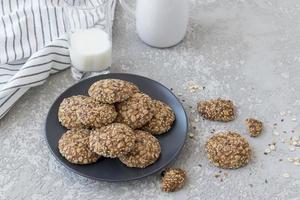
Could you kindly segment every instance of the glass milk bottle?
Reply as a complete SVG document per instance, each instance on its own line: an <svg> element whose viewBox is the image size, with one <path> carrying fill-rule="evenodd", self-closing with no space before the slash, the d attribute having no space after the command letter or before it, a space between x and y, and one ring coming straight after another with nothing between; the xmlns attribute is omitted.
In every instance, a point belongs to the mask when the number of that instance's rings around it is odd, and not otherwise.
<svg viewBox="0 0 300 200"><path fill-rule="evenodd" d="M137 0L135 9L131 8L127 3L126 0L120 0L121 5L128 11L134 15L136 20L136 29L137 33L142 41L151 46L161 48L170 47L175 45L179 43L185 36L187 29L188 22L189 16L189 0Z"/></svg>

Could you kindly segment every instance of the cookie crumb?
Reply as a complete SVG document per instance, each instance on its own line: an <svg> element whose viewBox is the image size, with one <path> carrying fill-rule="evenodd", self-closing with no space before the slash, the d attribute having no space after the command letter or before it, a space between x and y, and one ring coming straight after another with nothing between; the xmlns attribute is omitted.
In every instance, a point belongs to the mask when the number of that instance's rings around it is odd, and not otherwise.
<svg viewBox="0 0 300 200"><path fill-rule="evenodd" d="M179 168L167 168L165 171L164 175L162 178L162 185L161 187L162 191L167 192L174 192L180 189L184 186L186 179L186 172L183 170Z"/></svg>
<svg viewBox="0 0 300 200"><path fill-rule="evenodd" d="M206 119L212 120L215 121L221 121L226 122L234 120L235 116L235 110L233 102L231 100L227 100L219 98L217 99L208 100L204 101L200 101L197 106L197 109L200 114Z"/></svg>
<svg viewBox="0 0 300 200"><path fill-rule="evenodd" d="M248 131L251 137L256 137L260 135L262 131L263 127L263 123L260 121L256 119L252 118L249 118L245 120L245 123L248 129Z"/></svg>

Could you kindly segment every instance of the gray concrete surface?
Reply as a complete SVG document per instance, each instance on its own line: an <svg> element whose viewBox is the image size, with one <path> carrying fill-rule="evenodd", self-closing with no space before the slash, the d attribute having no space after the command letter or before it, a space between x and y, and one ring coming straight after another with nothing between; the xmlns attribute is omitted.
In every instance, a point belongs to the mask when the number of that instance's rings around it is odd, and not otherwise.
<svg viewBox="0 0 300 200"><path fill-rule="evenodd" d="M114 54L112 71L134 73L152 78L173 89L182 99L190 120L190 131L195 135L194 139L188 138L185 147L173 166L186 169L188 173L188 181L185 187L178 192L170 194L160 192L159 175L155 175L142 180L126 183L110 183L93 181L79 176L69 171L55 160L46 146L43 130L46 114L52 102L63 90L74 83L69 70L51 77L47 83L42 86L32 89L18 101L5 118L0 121L0 200L21 199L47 199L51 200L86 199L155 199L178 200L187 199L192 200L221 199L300 200L300 167L287 161L288 157L300 157L300 147L291 152L284 139L300 135L300 102L300 2L296 0L193 0L191 12L193 16L185 40L177 46L169 49L155 49L142 44L134 32L134 20L118 6L114 30ZM210 136L213 129L220 130L236 130L249 139L254 153L253 159L249 165L237 170L221 170L220 177L214 177L219 173L219 169L211 165L206 158L203 147L206 138ZM238 118L229 124L204 121L194 112L196 102L200 99L212 98L213 97L224 97L232 99L238 107ZM265 130L259 138L249 138L243 125L243 119L254 115L265 122ZM276 150L267 155L263 153L271 142L276 142ZM196 85L206 86L204 90L190 91L189 85ZM275 134L273 128L274 123L278 124ZM285 173L290 174L288 178L283 177Z"/></svg>

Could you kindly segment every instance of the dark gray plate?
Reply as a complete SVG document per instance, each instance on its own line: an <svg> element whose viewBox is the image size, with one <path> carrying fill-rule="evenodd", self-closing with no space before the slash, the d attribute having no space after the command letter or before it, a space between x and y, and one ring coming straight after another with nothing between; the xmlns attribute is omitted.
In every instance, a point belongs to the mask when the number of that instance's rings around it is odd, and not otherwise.
<svg viewBox="0 0 300 200"><path fill-rule="evenodd" d="M55 101L51 107L47 116L45 128L47 142L54 156L65 166L74 172L86 177L93 179L107 181L126 181L139 179L161 171L176 158L184 144L188 128L187 116L180 102L171 91L160 83L144 77L131 74L122 74L112 73L114 74L109 74L92 77L79 82L69 88L60 95ZM75 95L87 95L87 91L91 84L98 80L112 78L126 80L135 83L141 90L143 92L155 99L161 100L171 106L176 116L176 120L172 128L169 132L157 137L159 140L161 147L161 156L155 163L143 169L135 168L128 168L117 159L111 159L103 158L94 164L86 165L77 165L70 163L61 156L58 150L58 142L61 136L66 130L59 122L57 116L59 106L63 99Z"/></svg>

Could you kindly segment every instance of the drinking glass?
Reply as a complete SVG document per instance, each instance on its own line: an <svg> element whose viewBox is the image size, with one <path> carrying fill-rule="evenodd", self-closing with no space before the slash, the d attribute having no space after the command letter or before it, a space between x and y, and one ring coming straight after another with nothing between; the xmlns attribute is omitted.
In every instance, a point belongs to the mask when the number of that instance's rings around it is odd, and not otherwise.
<svg viewBox="0 0 300 200"><path fill-rule="evenodd" d="M64 0L64 17L65 25L68 37L71 62L71 69L72 75L76 80L95 75L108 73L111 65L111 49L112 41L111 43L112 21L111 10L112 0Z"/></svg>

